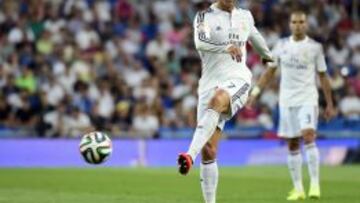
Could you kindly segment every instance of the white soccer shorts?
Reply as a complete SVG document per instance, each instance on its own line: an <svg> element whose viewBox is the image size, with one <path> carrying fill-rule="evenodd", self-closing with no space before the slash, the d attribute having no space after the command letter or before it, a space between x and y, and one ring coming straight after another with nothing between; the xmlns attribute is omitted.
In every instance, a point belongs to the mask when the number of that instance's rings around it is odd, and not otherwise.
<svg viewBox="0 0 360 203"><path fill-rule="evenodd" d="M292 138L301 137L301 131L305 129L312 129L316 130L317 129L318 117L318 106L300 106L296 107L280 107L280 112L279 133L278 131L279 137L286 138Z"/></svg>
<svg viewBox="0 0 360 203"><path fill-rule="evenodd" d="M232 79L234 80L229 80L223 83L217 87L206 91L202 93L199 95L197 111L197 122L203 115L207 108L208 110L208 105L210 101L214 95L217 89L222 89L226 91L230 95L231 99L230 104L231 108L229 113L220 115L220 120L218 126L222 131L223 129L226 121L232 118L237 112L240 109L244 106L247 100L249 92L250 86L250 84L240 79Z"/></svg>

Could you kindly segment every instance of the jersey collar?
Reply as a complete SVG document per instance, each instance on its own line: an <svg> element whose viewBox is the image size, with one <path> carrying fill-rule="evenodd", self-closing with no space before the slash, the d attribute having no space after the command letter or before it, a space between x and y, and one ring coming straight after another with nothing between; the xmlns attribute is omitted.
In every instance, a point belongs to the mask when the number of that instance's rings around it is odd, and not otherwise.
<svg viewBox="0 0 360 203"><path fill-rule="evenodd" d="M222 10L216 6L216 3L214 3L209 7L215 11L220 12L221 12L229 14L229 13L223 10ZM231 12L232 13L237 9L234 7Z"/></svg>
<svg viewBox="0 0 360 203"><path fill-rule="evenodd" d="M300 41L295 41L293 38L293 36L290 36L290 42L294 43L298 43L307 42L308 40L308 36L306 35L304 39Z"/></svg>

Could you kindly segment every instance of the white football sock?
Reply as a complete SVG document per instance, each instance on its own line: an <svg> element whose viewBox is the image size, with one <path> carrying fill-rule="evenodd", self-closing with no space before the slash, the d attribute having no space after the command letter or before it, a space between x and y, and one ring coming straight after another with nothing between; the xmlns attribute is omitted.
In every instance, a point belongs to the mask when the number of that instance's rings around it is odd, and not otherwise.
<svg viewBox="0 0 360 203"><path fill-rule="evenodd" d="M200 178L202 191L205 202L206 203L215 203L216 201L216 193L218 181L218 167L216 162L215 160L209 162L201 163L200 168Z"/></svg>
<svg viewBox="0 0 360 203"><path fill-rule="evenodd" d="M204 114L202 118L201 117L199 121L193 136L189 149L187 153L192 157L193 161L195 161L196 157L197 157L201 150L209 140L215 131L218 124L219 123L220 115L219 113L212 109L207 109Z"/></svg>
<svg viewBox="0 0 360 203"><path fill-rule="evenodd" d="M290 151L288 155L288 166L292 180L294 187L297 191L302 192L304 191L302 181L302 157L299 149L295 151Z"/></svg>
<svg viewBox="0 0 360 203"><path fill-rule="evenodd" d="M319 166L320 164L319 151L315 143L312 143L305 145L305 152L307 159L308 169L311 181L311 185L319 185Z"/></svg>

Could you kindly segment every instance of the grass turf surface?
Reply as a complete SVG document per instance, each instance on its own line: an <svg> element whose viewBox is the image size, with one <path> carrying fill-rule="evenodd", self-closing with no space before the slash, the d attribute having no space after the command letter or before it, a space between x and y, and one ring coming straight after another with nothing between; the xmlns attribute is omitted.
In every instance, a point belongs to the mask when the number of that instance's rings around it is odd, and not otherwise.
<svg viewBox="0 0 360 203"><path fill-rule="evenodd" d="M166 168L152 169L127 169L105 168L98 168L94 169L0 169L0 203L7 203L132 203L203 203L200 188L198 171L194 170L189 176L183 177L177 174L175 169ZM285 166L280 167L253 167L231 168L220 168L220 175L218 197L218 203L279 203L286 202L285 197L291 186L288 172ZM317 201L313 200L305 200L305 202L338 203L360 203L360 166L347 166L343 167L322 167L322 199ZM307 189L308 178L304 182ZM304 175L308 171L304 167Z"/></svg>

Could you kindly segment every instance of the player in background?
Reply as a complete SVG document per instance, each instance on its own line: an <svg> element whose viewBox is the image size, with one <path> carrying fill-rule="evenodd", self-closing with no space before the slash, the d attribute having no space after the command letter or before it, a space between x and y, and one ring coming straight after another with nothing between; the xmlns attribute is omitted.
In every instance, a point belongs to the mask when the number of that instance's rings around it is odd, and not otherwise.
<svg viewBox="0 0 360 203"><path fill-rule="evenodd" d="M197 111L197 124L190 147L186 153L181 153L178 158L179 172L184 175L188 173L199 153L203 154L200 167L201 185L204 198L206 203L215 203L216 199L216 192L218 180L218 168L216 160L216 156L218 148L218 144L225 122L233 116L237 111L243 107L247 99L252 77L252 73L245 64L246 60L246 44L249 39L253 47L261 56L264 62L272 61L271 53L266 44L264 39L254 25L254 20L252 15L249 11L235 7L235 0L217 0L210 8L205 11L197 13L194 23L194 41L202 62L202 75L199 82L198 93L199 97Z"/></svg>
<svg viewBox="0 0 360 203"><path fill-rule="evenodd" d="M294 187L287 198L289 200L300 200L305 199L305 195L302 180L302 157L300 149L301 140L304 141L305 154L307 159L309 175L311 179L310 188L308 195L311 198L320 198L319 171L319 164L320 160L319 153L315 140L318 117L318 92L316 82L316 76L318 76L327 104L324 114L327 120L332 118L335 114L332 99L332 95L326 70L327 70L323 52L322 45L307 36L306 33L308 26L306 13L302 11L291 12L290 23L291 36L280 40L274 47L273 51L274 59L274 63L268 63L269 66L260 78L257 84L252 90L247 105L252 106L262 90L269 81L272 80L277 69L281 68L281 76L279 101L280 111L279 136L287 140L288 146L288 166Z"/></svg>

